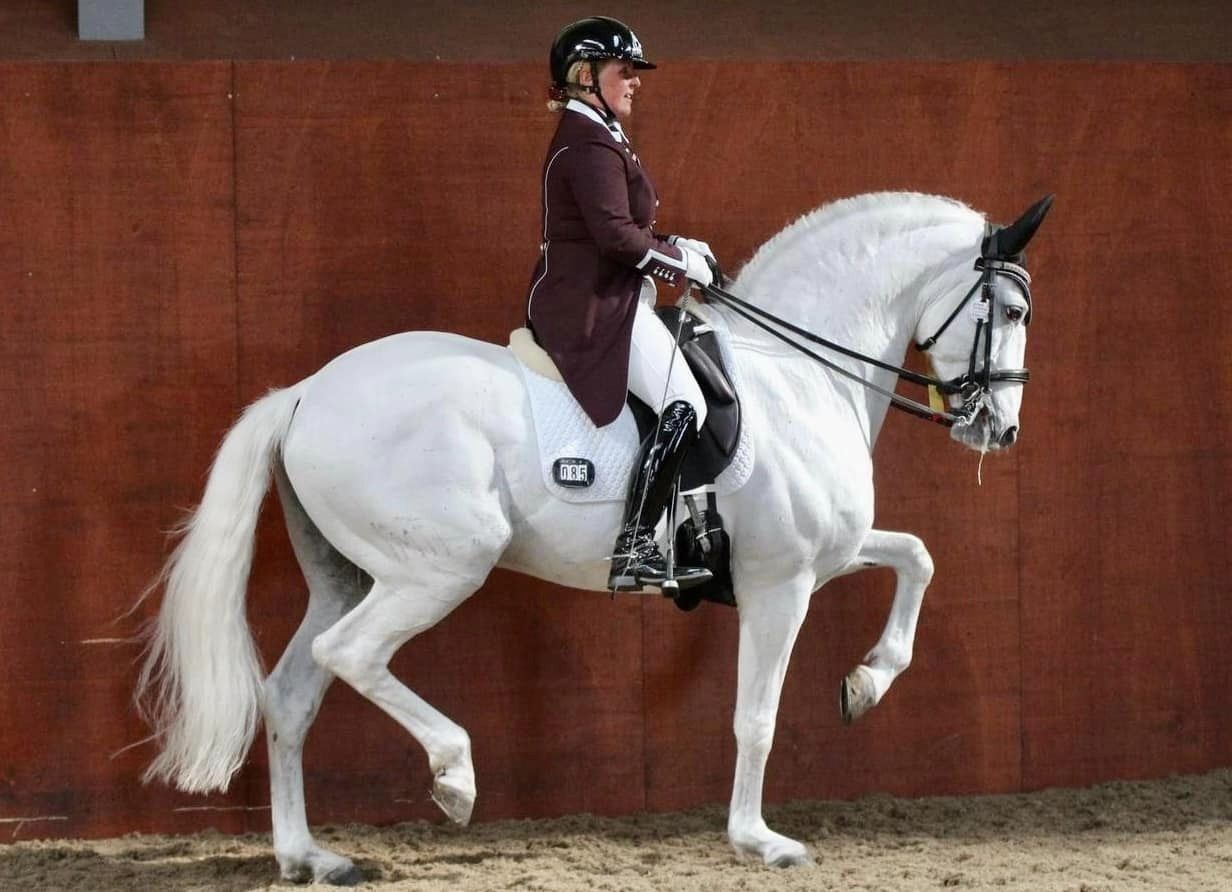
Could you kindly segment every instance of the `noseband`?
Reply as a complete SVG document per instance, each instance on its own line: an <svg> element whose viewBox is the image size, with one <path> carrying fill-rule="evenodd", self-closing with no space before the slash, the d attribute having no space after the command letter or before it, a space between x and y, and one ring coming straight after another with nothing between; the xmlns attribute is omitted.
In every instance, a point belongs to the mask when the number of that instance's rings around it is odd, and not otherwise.
<svg viewBox="0 0 1232 892"><path fill-rule="evenodd" d="M1018 284L1024 295L1028 308L1023 323L1029 325L1031 317L1030 275L1024 267L1006 260L982 257L976 260L974 268L983 274L932 336L914 345L918 351L927 352L940 338L964 307L968 306L976 325L967 373L932 385L940 394L961 395L963 402L953 415L970 420L991 391L991 384L998 382L1011 382L1025 385L1030 379L1030 371L1025 368L992 371L991 354L993 331L998 314L994 312L996 275L1005 276ZM973 304L972 299L978 290L981 296Z"/></svg>
<svg viewBox="0 0 1232 892"><path fill-rule="evenodd" d="M971 422L991 392L992 384L1002 382L1025 384L1030 376L1026 368L993 371L991 363L991 350L996 314L994 310L996 276L1005 276L1019 285L1029 306L1023 325L1029 324L1031 315L1030 275L1021 265L1000 258L980 257L973 267L982 274L933 335L914 346L924 353L934 346L965 306L969 306L976 325L967 374L946 380L917 373L863 354L800 328L734 295L715 284L702 288L707 298L727 307L780 340L835 372L887 397L896 408L947 427ZM865 379L802 345L778 329L783 329L805 340L895 374L900 378L936 390L939 394L961 395L963 402L957 409L947 411L917 402ZM978 290L980 298L971 302Z"/></svg>

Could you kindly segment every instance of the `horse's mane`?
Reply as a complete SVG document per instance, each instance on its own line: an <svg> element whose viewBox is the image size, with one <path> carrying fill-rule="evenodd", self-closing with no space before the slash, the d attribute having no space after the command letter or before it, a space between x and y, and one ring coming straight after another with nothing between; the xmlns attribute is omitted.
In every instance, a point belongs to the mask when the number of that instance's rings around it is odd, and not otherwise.
<svg viewBox="0 0 1232 892"><path fill-rule="evenodd" d="M983 222L982 215L957 200L948 197L911 192L887 192L861 194L831 202L798 218L762 245L740 271L740 277L746 281L758 275L769 260L802 238L823 239L831 233L866 244L878 242L890 235L941 225Z"/></svg>

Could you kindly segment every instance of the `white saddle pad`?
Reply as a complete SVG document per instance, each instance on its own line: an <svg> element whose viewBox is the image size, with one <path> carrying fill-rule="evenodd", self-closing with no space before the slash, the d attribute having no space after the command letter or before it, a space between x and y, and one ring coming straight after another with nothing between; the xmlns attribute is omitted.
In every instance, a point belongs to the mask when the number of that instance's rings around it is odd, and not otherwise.
<svg viewBox="0 0 1232 892"><path fill-rule="evenodd" d="M625 500L639 446L637 427L631 410L626 406L615 421L602 428L596 427L573 397L564 383L532 370L519 360L518 364L529 395L539 447L539 463L545 488L561 500L581 503ZM753 465L753 451L750 439L742 426L737 450L730 465L716 480L715 489L719 495L735 492L749 479ZM553 477L553 465L559 459L586 459L594 465L593 483L587 487L562 486ZM724 362L736 388L740 393L740 382L727 343L726 332L715 325Z"/></svg>

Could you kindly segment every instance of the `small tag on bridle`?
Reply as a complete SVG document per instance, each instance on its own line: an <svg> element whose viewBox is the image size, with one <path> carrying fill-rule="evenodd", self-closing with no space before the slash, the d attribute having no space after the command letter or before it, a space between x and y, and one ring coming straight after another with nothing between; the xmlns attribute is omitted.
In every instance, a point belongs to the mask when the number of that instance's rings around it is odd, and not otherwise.
<svg viewBox="0 0 1232 892"><path fill-rule="evenodd" d="M554 461L552 468L553 479L559 485L572 488L583 488L590 487L595 479L594 465L590 460L582 458L559 458Z"/></svg>
<svg viewBox="0 0 1232 892"><path fill-rule="evenodd" d="M972 301L969 305L970 318L975 322L988 322L990 315L990 301L986 299Z"/></svg>

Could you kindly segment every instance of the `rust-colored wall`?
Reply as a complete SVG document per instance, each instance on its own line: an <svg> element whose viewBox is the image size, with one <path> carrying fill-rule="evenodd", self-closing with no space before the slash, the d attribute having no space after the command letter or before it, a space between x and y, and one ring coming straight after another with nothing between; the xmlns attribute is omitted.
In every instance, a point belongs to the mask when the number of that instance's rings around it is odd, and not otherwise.
<svg viewBox="0 0 1232 892"><path fill-rule="evenodd" d="M93 65L0 65L0 79L8 92L0 112L0 405L5 433L0 438L0 662L0 818L53 818L3 826L0 835L107 833L172 818L169 793L139 790L132 782L138 754L112 761L111 753L140 736L127 714L135 650L112 642L133 629L111 623L150 579L163 530L174 520L169 505L191 503L214 448L237 405L230 69L228 64L151 64L125 68Z"/></svg>
<svg viewBox="0 0 1232 892"><path fill-rule="evenodd" d="M1220 513L1229 496L1229 264L1232 79L1226 66L1050 63L754 63L698 62L654 72L630 130L664 197L661 226L705 237L731 265L796 216L832 198L874 189L907 188L954 195L1004 220L1048 190L1059 199L1032 252L1037 302L1021 446L982 468L938 429L894 416L878 447L878 524L922 534L937 559L912 666L882 705L853 729L839 724L836 683L877 639L893 586L888 572L841 580L816 599L790 671L766 788L770 798L1015 790L1232 765L1228 534ZM196 501L212 450L240 407L269 387L290 383L348 346L403 328L445 328L497 341L516 323L536 246L537 176L553 121L542 109L540 65L272 62L0 65L10 100L0 108L0 288L2 292L0 560L6 606L1 613L0 819L32 818L13 834L76 836L139 830L264 829L268 822L262 745L228 796L195 798L137 785L143 729L126 704L133 677L132 623L112 624L156 571L178 509ZM398 675L472 732L481 791L475 818L673 808L726 799L733 767L735 613L708 606L686 617L660 601L581 594L498 572L479 595L396 658ZM330 691L307 752L310 818L316 822L434 817L421 750L376 709L340 686ZM262 525L249 612L270 662L298 622L303 590L272 507Z"/></svg>
<svg viewBox="0 0 1232 892"><path fill-rule="evenodd" d="M900 0L781 0L771 5L728 0L623 0L617 9L600 10L630 23L655 60L862 60L1086 60L1226 62L1232 58L1232 22L1220 0L1088 0L1036 0L1010 8L976 0L931 0L927 3L905 3ZM76 0L6 0L0 7L0 60L177 60L206 59L391 60L502 63L535 61L542 67L549 41L563 24L597 12L594 4L572 0L346 0L149 0L145 4L145 40L121 42L79 41L76 30Z"/></svg>

